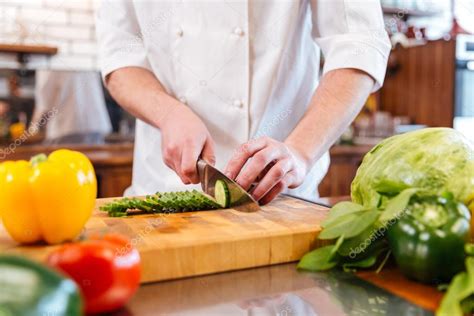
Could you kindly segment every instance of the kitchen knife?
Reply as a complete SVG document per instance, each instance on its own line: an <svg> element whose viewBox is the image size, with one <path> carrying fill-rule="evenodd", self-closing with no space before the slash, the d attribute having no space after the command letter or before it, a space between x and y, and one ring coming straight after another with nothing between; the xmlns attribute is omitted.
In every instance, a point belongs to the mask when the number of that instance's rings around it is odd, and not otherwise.
<svg viewBox="0 0 474 316"><path fill-rule="evenodd" d="M230 207L236 210L244 212L254 212L259 210L260 208L258 204L253 197L238 184L234 181L226 176L217 169L200 158L197 163L197 167L202 189L205 193L213 197L215 196L215 184L217 180L222 180L227 184L230 195Z"/></svg>

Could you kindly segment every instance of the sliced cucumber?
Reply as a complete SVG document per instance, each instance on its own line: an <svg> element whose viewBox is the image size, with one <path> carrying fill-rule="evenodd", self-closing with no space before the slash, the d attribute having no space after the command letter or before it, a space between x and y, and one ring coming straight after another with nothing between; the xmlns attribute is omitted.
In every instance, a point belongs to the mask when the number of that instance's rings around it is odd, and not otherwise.
<svg viewBox="0 0 474 316"><path fill-rule="evenodd" d="M158 192L153 195L149 195L143 198L124 198L115 200L101 206L100 210L107 212L109 216L116 217L146 213L172 213L192 211L207 210L218 209L230 204L230 195L228 191L226 183L222 183L217 186L221 186L221 200L224 202L219 204L215 198L197 190L173 192ZM226 203L226 191L229 196ZM1 311L0 307L0 316L2 316Z"/></svg>
<svg viewBox="0 0 474 316"><path fill-rule="evenodd" d="M216 202L222 206L224 208L228 208L230 205L230 194L228 186L226 182L222 180L217 180L215 184L214 193Z"/></svg>

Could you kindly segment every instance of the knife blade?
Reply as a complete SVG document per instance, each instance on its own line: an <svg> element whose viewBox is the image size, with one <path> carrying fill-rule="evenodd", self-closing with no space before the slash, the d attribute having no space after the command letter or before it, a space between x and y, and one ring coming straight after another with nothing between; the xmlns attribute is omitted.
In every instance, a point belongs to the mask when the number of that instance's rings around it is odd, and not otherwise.
<svg viewBox="0 0 474 316"><path fill-rule="evenodd" d="M260 208L258 204L253 197L238 184L236 182L229 178L217 169L200 158L197 162L197 167L202 189L207 194L213 197L215 196L215 184L217 180L222 180L227 184L230 194L230 207L241 212L254 212L259 210Z"/></svg>

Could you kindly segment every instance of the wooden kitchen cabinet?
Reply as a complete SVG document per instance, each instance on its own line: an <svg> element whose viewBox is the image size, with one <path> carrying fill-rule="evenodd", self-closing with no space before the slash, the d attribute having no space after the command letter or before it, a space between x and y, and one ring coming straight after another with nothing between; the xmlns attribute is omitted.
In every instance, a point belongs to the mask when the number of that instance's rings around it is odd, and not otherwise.
<svg viewBox="0 0 474 316"><path fill-rule="evenodd" d="M96 166L96 173L98 181L98 196L102 198L103 197L117 197L122 196L126 188L130 187L132 180L132 166L115 167L117 166L106 166L108 167L98 168Z"/></svg>
<svg viewBox="0 0 474 316"><path fill-rule="evenodd" d="M330 151L331 163L327 174L319 186L319 194L321 197L344 196L350 195L350 185L365 154L371 150L372 146L359 146L337 145L332 147Z"/></svg>
<svg viewBox="0 0 474 316"><path fill-rule="evenodd" d="M125 189L131 185L132 180L133 158L133 145L128 145L117 148L100 151L91 152L87 154L93 163L95 169L98 182L98 197L115 197L122 196Z"/></svg>
<svg viewBox="0 0 474 316"><path fill-rule="evenodd" d="M399 46L391 51L384 85L380 91L380 110L389 112L394 116L408 116L413 123L436 127L452 127L454 115L455 87L455 40L438 40L428 42L424 45L406 48Z"/></svg>
<svg viewBox="0 0 474 316"><path fill-rule="evenodd" d="M65 148L82 152L89 158L94 166L98 182L98 198L109 197L115 197L122 196L125 189L130 186L132 179L133 153L133 143L124 143L122 144L81 145L53 145L49 146L39 145L26 145L16 148L14 152L7 156L4 160L21 160L19 159L29 160L33 156L40 153L49 153L60 148Z"/></svg>

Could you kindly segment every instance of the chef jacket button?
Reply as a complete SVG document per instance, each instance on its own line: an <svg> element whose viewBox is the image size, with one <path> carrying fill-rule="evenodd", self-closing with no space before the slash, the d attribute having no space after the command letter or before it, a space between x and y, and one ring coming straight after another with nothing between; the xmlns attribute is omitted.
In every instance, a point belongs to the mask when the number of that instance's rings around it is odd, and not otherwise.
<svg viewBox="0 0 474 316"><path fill-rule="evenodd" d="M235 35L239 36L243 36L244 34L244 32L241 28L237 27L236 27L233 32Z"/></svg>
<svg viewBox="0 0 474 316"><path fill-rule="evenodd" d="M179 101L184 104L187 104L187 100L183 97L179 97Z"/></svg>
<svg viewBox="0 0 474 316"><path fill-rule="evenodd" d="M240 107L239 108L243 106L243 102L240 100L236 99L233 101L233 105L236 107Z"/></svg>
<svg viewBox="0 0 474 316"><path fill-rule="evenodd" d="M183 30L180 28L179 28L176 33L178 37L182 37L183 35Z"/></svg>

